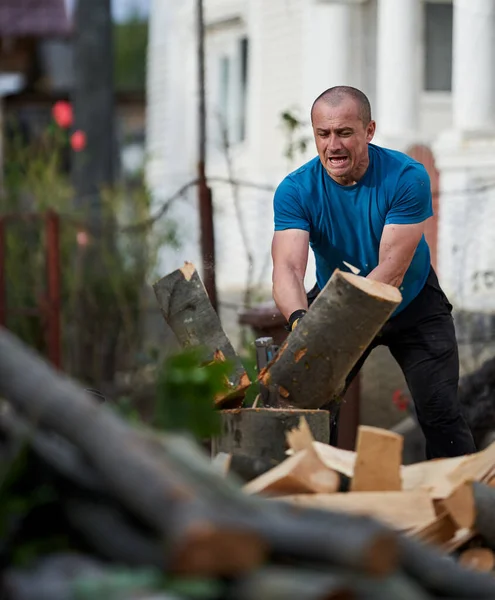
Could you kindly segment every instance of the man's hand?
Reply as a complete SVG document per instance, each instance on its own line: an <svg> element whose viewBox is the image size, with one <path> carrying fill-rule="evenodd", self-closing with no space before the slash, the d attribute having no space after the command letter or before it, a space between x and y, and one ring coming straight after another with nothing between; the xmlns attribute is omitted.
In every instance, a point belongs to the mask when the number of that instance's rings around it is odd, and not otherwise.
<svg viewBox="0 0 495 600"><path fill-rule="evenodd" d="M288 329L289 331L293 331L296 327L301 319L307 312L306 310L302 309L298 309L291 314L288 320Z"/></svg>
<svg viewBox="0 0 495 600"><path fill-rule="evenodd" d="M291 229L290 230L278 231L274 234L272 245L273 273L273 295L276 305L288 321L291 314L300 309L307 310L307 298L304 286L304 278L307 264L309 248L309 233L303 230Z"/></svg>
<svg viewBox="0 0 495 600"><path fill-rule="evenodd" d="M399 288L401 284L423 234L426 221L423 222L415 224L391 224L384 227L380 243L379 256L379 265L369 273L367 277Z"/></svg>

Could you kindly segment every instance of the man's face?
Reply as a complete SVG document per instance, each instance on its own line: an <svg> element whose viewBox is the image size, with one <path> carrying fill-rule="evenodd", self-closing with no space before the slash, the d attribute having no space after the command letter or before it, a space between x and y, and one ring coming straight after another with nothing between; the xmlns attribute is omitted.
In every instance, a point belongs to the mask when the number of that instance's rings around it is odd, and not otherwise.
<svg viewBox="0 0 495 600"><path fill-rule="evenodd" d="M343 185L351 185L361 178L366 171L369 162L368 153L368 143L372 140L375 130L375 122L371 121L366 126L360 118L358 103L351 98L344 98L337 106L332 106L324 101L318 101L313 110L312 122L316 145L320 159L327 172L334 180Z"/></svg>

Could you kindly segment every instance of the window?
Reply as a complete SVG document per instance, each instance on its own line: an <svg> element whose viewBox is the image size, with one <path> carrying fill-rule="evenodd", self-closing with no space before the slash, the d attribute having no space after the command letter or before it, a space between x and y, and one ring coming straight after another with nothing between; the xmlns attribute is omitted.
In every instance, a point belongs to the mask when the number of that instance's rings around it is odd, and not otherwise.
<svg viewBox="0 0 495 600"><path fill-rule="evenodd" d="M218 92L216 107L219 120L219 127L226 129L228 135L229 143L238 143L243 141L246 136L247 88L248 82L248 38L235 36L231 38L229 42L218 55L217 64L218 82L217 86Z"/></svg>
<svg viewBox="0 0 495 600"><path fill-rule="evenodd" d="M452 3L440 2L425 2L425 39L424 72L424 90L438 92L452 90L452 76L453 8Z"/></svg>

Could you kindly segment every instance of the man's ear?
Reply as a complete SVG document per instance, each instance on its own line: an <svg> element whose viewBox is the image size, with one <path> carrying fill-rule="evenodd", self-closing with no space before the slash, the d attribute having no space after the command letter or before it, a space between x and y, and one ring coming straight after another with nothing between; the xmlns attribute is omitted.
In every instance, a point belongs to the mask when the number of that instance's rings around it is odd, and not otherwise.
<svg viewBox="0 0 495 600"><path fill-rule="evenodd" d="M376 122L372 119L367 126L366 133L366 139L369 144L372 140L374 136L376 129Z"/></svg>

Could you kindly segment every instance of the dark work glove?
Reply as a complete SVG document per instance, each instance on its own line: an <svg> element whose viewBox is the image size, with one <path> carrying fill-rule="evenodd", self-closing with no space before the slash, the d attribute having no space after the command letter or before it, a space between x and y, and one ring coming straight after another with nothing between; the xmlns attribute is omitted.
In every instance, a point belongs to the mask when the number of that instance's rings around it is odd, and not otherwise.
<svg viewBox="0 0 495 600"><path fill-rule="evenodd" d="M288 325L287 323L286 330L289 331L293 331L297 325L299 321L307 312L305 309L298 309L291 314L288 320Z"/></svg>

